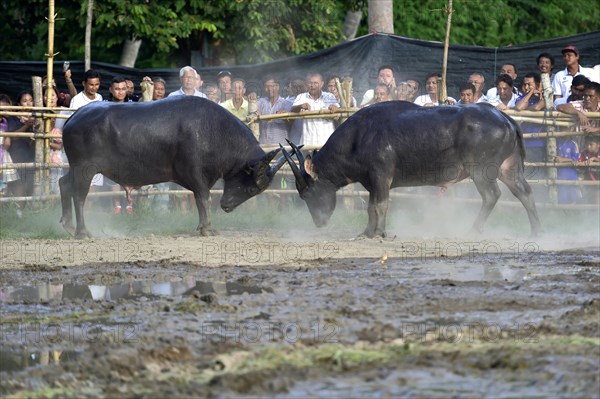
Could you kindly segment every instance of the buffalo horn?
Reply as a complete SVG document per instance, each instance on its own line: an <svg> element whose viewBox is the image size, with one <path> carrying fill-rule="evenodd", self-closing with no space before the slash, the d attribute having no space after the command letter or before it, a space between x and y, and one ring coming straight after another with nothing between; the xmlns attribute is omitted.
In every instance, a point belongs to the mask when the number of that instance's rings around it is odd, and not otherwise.
<svg viewBox="0 0 600 399"><path fill-rule="evenodd" d="M295 162L293 160L290 154L280 145L282 152L292 171L295 177L296 181L296 185L299 192L303 192L302 191L309 186L308 185L304 175L299 169ZM293 150L292 153L295 151L297 155L300 153L299 149L294 145L292 146Z"/></svg>
<svg viewBox="0 0 600 399"><path fill-rule="evenodd" d="M296 154L299 162L298 163L299 166L303 176L307 175L304 165L305 161L305 159L300 149L302 146L298 147L291 141L287 139L286 140Z"/></svg>
<svg viewBox="0 0 600 399"><path fill-rule="evenodd" d="M286 158L283 155L277 159L267 172L267 175L271 180L273 177L277 172L286 162ZM296 153L296 149L292 149L292 152L288 155L292 156ZM297 148L301 148L304 146L302 145Z"/></svg>
<svg viewBox="0 0 600 399"><path fill-rule="evenodd" d="M269 165L271 161L277 154L281 149L281 148L270 151L261 158L254 172L254 178L255 182L259 188L264 189L269 185L275 173L271 174L269 169Z"/></svg>

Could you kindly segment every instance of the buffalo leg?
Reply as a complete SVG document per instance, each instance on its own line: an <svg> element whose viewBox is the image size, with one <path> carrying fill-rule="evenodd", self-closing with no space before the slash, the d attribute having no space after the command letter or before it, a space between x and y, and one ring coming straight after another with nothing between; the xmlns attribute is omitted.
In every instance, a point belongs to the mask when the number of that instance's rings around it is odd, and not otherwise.
<svg viewBox="0 0 600 399"><path fill-rule="evenodd" d="M386 218L389 202L389 189L387 190L372 190L369 195L368 214L368 224L366 230L360 235L370 238L377 236L386 237L385 228Z"/></svg>
<svg viewBox="0 0 600 399"><path fill-rule="evenodd" d="M198 231L201 236L211 236L218 235L218 232L212 228L210 216L209 212L210 200L210 192L208 188L204 187L198 190L194 190L194 196L198 212L199 218L199 224L196 230Z"/></svg>
<svg viewBox="0 0 600 399"><path fill-rule="evenodd" d="M62 215L60 222L63 227L69 234L74 235L75 231L72 220L73 196L73 175L71 169L69 169L68 173L64 176L59 179L59 186L61 195Z"/></svg>
<svg viewBox="0 0 600 399"><path fill-rule="evenodd" d="M75 238L90 238L91 236L85 225L84 214L84 204L89 191L91 182L94 174L87 173L83 173L84 168L72 168L69 173L73 173L72 181L73 185L73 198L76 220Z"/></svg>
<svg viewBox="0 0 600 399"><path fill-rule="evenodd" d="M530 186L524 177L522 169L518 165L509 166L502 164L500 179L519 200L525 208L530 222L532 236L538 236L541 232L541 225L537 211L532 190Z"/></svg>
<svg viewBox="0 0 600 399"><path fill-rule="evenodd" d="M495 178L490 178L479 172L472 176L476 187L483 200L481 208L471 230L474 233L480 233L483 231L483 227L491 212L495 206L501 194L501 191Z"/></svg>

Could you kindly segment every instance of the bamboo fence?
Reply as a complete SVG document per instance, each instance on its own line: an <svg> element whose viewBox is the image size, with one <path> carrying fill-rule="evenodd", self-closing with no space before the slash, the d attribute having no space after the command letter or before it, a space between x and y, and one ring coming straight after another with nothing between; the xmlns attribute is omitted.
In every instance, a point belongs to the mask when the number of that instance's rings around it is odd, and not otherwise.
<svg viewBox="0 0 600 399"><path fill-rule="evenodd" d="M544 126L575 128L578 121L573 116L551 111L518 111L510 110L504 112L517 121L534 123ZM310 111L295 113L290 112L270 115L259 115L248 119L249 124L282 119L286 120L319 118L344 119L352 115L359 108L340 108L336 113L328 110ZM0 107L0 116L29 116L45 120L53 118L67 118L70 116L58 114L62 111L73 111L73 109L37 107ZM30 163L14 163L10 165L0 165L0 170L12 168L17 169L27 169L35 171L46 171L52 168L68 168L68 163L59 164L48 162L48 156ZM530 184L550 187L563 186L591 186L600 187L600 182L579 180L560 180L556 178L527 180ZM578 162L525 162L525 167L541 167L554 169L568 167L582 168L587 167L600 167L600 163ZM12 197L0 198L0 202L44 200L51 200L59 198L58 194L49 194L49 179L47 175L43 179L46 183L42 192L30 197ZM29 133L19 132L3 132L3 137L27 137L44 143L44 154L48 153L47 143L49 139L61 136L44 132ZM556 131L549 128L547 132L523 134L524 139L580 136L584 134L576 131ZM190 192L185 190L161 191L145 192L141 195L182 195ZM268 188L267 193L282 195L295 195L295 190L292 183L289 189L281 190ZM355 196L362 197L369 194L363 190L340 190L339 195L344 196ZM90 197L118 196L124 195L124 191L90 193ZM287 164L279 173L293 181L293 176ZM304 146L303 151L320 150L320 146ZM263 150L268 151L279 147L279 145L263 145ZM587 113L589 118L600 118L600 113ZM411 193L398 193L400 197L412 197ZM210 190L215 194L219 194L223 190ZM468 179L458 184L470 183ZM582 209L588 209L584 205Z"/></svg>

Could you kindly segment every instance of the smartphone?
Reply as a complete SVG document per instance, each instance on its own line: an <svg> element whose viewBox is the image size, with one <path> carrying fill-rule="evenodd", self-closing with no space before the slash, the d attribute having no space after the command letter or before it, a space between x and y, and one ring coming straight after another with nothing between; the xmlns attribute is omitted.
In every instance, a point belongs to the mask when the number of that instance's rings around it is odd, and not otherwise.
<svg viewBox="0 0 600 399"><path fill-rule="evenodd" d="M68 69L69 71L70 63L69 61L65 61L63 64L63 72L66 72Z"/></svg>

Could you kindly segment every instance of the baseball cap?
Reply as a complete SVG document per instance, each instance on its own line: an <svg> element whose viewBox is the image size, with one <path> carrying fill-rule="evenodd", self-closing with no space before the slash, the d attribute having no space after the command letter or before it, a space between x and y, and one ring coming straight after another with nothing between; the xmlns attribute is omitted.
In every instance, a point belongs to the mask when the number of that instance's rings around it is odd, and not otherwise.
<svg viewBox="0 0 600 399"><path fill-rule="evenodd" d="M577 55L579 55L579 53L577 49L574 45L569 45L567 46L561 50L562 55L563 54L566 52L573 52Z"/></svg>

